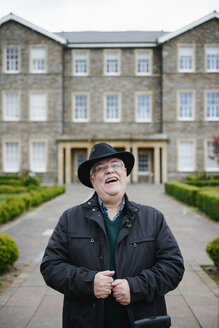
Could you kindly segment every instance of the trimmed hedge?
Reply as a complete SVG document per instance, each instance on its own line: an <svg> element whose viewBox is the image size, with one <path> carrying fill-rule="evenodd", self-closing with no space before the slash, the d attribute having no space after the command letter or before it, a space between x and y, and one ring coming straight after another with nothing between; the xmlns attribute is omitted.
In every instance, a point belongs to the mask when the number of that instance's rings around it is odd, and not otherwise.
<svg viewBox="0 0 219 328"><path fill-rule="evenodd" d="M216 221L219 221L219 188L212 188L211 190L209 189L199 191L199 192L197 196L197 205L200 210L206 214L211 218Z"/></svg>
<svg viewBox="0 0 219 328"><path fill-rule="evenodd" d="M199 188L195 186L191 186L181 182L175 181L169 181L171 182L166 182L164 186L165 186L165 193L172 196L181 201L191 206L196 206L196 203L197 193L199 190Z"/></svg>
<svg viewBox="0 0 219 328"><path fill-rule="evenodd" d="M38 190L30 191L30 193L26 195L18 197L11 197L7 199L7 201L0 204L0 224L3 223L7 222L12 219L18 216L23 212L28 209L32 206L37 206L46 201L48 201L57 196L64 193L65 191L65 186L59 186L55 185L51 187L39 187L39 189Z"/></svg>
<svg viewBox="0 0 219 328"><path fill-rule="evenodd" d="M16 243L12 237L6 233L0 233L0 272L3 272L12 266L17 259L19 255L18 247Z"/></svg>
<svg viewBox="0 0 219 328"><path fill-rule="evenodd" d="M27 192L27 188L23 186L18 186L4 185L0 185L0 194L9 194L22 193Z"/></svg>
<svg viewBox="0 0 219 328"><path fill-rule="evenodd" d="M214 179L216 180L190 180L182 181L184 184L191 185L199 187L203 187L210 186L214 187L215 186L219 186L219 179Z"/></svg>
<svg viewBox="0 0 219 328"><path fill-rule="evenodd" d="M207 244L206 248L206 252L207 252L209 256L212 260L214 262L215 266L219 267L219 236L216 237L216 238Z"/></svg>

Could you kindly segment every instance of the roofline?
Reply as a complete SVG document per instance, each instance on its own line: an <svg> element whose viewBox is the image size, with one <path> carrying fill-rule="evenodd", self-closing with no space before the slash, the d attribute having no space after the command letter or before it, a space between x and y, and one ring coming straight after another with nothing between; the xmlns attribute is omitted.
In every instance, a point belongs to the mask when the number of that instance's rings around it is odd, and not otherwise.
<svg viewBox="0 0 219 328"><path fill-rule="evenodd" d="M119 43L68 43L68 48L141 48L152 47L156 47L157 45L157 43L121 43L117 42Z"/></svg>
<svg viewBox="0 0 219 328"><path fill-rule="evenodd" d="M219 14L217 11L213 11L213 12L207 15L180 29L174 32L172 32L166 35L162 36L158 38L158 43L163 43L170 40L171 39L178 36L179 35L186 32L191 29L196 27L197 26L202 24L214 18L215 18L219 19Z"/></svg>
<svg viewBox="0 0 219 328"><path fill-rule="evenodd" d="M27 21L17 16L12 13L8 14L10 15L5 16L0 19L0 26L4 23L5 23L11 20L15 21L21 24L46 36L62 44L66 44L67 43L66 39L63 38L58 36L55 34L47 31L42 28Z"/></svg>

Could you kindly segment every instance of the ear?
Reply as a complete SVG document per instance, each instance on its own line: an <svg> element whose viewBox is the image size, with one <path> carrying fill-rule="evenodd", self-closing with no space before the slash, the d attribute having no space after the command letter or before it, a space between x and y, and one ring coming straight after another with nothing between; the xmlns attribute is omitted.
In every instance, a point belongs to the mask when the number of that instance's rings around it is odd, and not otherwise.
<svg viewBox="0 0 219 328"><path fill-rule="evenodd" d="M89 179L93 187L93 183L94 179L91 175L89 178Z"/></svg>

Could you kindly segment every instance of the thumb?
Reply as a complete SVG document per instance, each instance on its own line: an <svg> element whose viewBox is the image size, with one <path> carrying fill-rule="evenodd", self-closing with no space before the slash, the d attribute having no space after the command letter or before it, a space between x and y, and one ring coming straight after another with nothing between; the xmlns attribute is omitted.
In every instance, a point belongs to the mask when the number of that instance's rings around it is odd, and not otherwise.
<svg viewBox="0 0 219 328"><path fill-rule="evenodd" d="M107 271L103 271L102 274L106 276L112 277L114 275L115 271L105 270Z"/></svg>

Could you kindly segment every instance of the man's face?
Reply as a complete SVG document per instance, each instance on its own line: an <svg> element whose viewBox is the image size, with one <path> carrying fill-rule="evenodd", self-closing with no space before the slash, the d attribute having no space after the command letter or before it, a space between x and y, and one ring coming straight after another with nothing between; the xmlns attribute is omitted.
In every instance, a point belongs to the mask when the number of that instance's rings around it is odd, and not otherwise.
<svg viewBox="0 0 219 328"><path fill-rule="evenodd" d="M116 158L108 158L110 159L105 159L98 162L93 166L93 173L91 177L90 175L90 180L95 190L104 203L104 201L110 201L110 197L114 197L120 200L124 195L126 190L127 180L127 171L120 159Z"/></svg>

